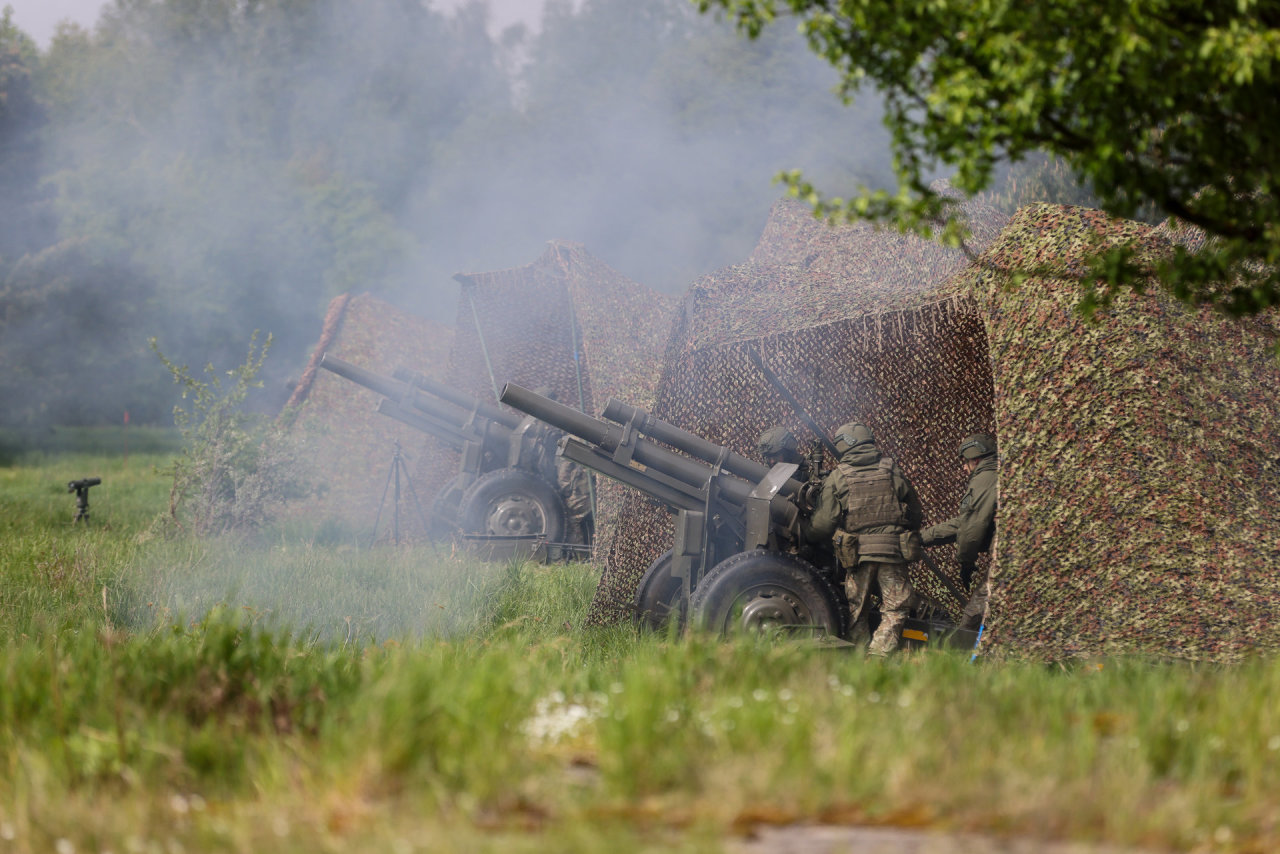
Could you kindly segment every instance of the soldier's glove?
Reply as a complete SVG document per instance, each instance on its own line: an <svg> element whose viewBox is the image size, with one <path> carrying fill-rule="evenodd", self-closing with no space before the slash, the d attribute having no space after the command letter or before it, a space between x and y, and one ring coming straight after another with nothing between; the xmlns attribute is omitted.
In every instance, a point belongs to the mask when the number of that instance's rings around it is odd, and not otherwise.
<svg viewBox="0 0 1280 854"><path fill-rule="evenodd" d="M961 564L961 579L963 587L966 592L970 591L973 576L976 570L976 566L972 564Z"/></svg>

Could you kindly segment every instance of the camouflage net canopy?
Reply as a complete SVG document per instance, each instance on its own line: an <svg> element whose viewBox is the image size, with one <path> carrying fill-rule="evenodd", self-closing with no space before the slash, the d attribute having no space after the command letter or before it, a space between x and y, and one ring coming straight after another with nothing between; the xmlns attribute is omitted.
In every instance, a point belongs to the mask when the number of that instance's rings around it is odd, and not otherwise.
<svg viewBox="0 0 1280 854"><path fill-rule="evenodd" d="M1111 220L1097 211L1037 204L1020 210L986 255L949 284L972 293L982 308L991 349L1000 450L997 553L984 647L994 652L1048 658L1139 652L1188 659L1224 660L1280 646L1280 483L1276 439L1280 421L1280 366L1272 349L1279 324L1275 314L1243 321L1181 306L1153 285L1150 295L1121 297L1092 325L1072 310L1081 296L1076 277L1086 253L1119 241L1138 240L1149 261L1172 251L1172 240L1197 250L1205 241L1197 230ZM1007 287L1008 270L1040 270L1014 290Z"/></svg>
<svg viewBox="0 0 1280 854"><path fill-rule="evenodd" d="M437 449L435 440L376 411L380 395L317 366L326 352L386 376L401 366L443 380L455 334L448 327L404 312L369 295L341 295L331 302L318 343L285 412L297 410L291 429L305 445L322 479L324 494L294 509L316 519L334 518L372 531L387 484L397 441L402 448L409 471ZM401 519L406 532L422 529L413 504L402 504ZM428 483L413 477L412 484L425 512L435 491ZM379 531L385 535L391 530L386 508Z"/></svg>
<svg viewBox="0 0 1280 854"><path fill-rule="evenodd" d="M561 403L595 415L611 396L642 406L652 406L660 367L659 354L669 331L676 301L627 278L587 252L581 244L553 240L543 255L531 264L516 269L455 275L461 286L456 333L447 383L491 402L505 383L512 382L530 389L550 388ZM621 498L618 485L597 480L596 542L612 528ZM456 470L456 459L441 455L427 459L426 480L443 484Z"/></svg>
<svg viewBox="0 0 1280 854"><path fill-rule="evenodd" d="M654 415L745 455L753 455L757 436L774 423L790 428L805 446L817 440L750 360L756 352L829 433L847 420L862 419L874 430L881 450L899 461L920 492L928 524L953 516L968 479L956 453L961 437L972 431L994 432L993 386L984 325L974 300L942 284L969 262L964 252L864 224L830 227L797 202L775 204L761 241L749 262L705 277L691 286L669 340ZM590 617L597 624L630 619L637 584L650 563L673 543L671 515L632 492L628 496ZM989 207L969 202L963 208L973 235L969 245L978 252L998 234L1005 217ZM961 605L927 571L916 571L913 581L957 616ZM947 550L934 550L941 566L956 581L960 572Z"/></svg>

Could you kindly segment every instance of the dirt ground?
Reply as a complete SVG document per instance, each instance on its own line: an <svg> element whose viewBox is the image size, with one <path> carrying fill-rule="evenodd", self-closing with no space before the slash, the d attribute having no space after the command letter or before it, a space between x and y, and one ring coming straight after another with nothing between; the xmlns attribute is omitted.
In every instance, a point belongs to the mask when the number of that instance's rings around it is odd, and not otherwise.
<svg viewBox="0 0 1280 854"><path fill-rule="evenodd" d="M1002 839L977 835L944 833L893 828L811 826L761 827L750 838L731 842L726 849L731 854L1156 854L1152 851L1077 843L1060 843L1023 839Z"/></svg>

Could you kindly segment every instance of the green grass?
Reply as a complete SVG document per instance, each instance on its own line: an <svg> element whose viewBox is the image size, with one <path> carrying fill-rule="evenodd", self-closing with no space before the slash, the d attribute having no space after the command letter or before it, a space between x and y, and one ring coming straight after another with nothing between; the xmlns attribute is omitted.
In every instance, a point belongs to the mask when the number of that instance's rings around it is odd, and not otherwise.
<svg viewBox="0 0 1280 854"><path fill-rule="evenodd" d="M151 522L165 509L169 488L152 461L54 457L0 473L0 852L74 851L712 851L753 823L827 822L901 826L1198 850L1268 851L1280 842L1280 662L1268 659L1218 667L1120 660L1070 665L972 661L963 653L932 652L883 662L787 643L679 638L582 625L598 575L590 566L488 565L426 546L358 550L295 530L213 541L160 538ZM73 527L65 480L91 474L104 477L93 494L93 525Z"/></svg>

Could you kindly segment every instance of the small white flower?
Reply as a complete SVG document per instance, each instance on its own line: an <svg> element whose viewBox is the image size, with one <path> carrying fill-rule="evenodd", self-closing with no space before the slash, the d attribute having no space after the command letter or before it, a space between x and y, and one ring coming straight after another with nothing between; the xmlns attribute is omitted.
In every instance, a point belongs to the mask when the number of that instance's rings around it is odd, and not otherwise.
<svg viewBox="0 0 1280 854"><path fill-rule="evenodd" d="M869 694L867 698L868 702L875 704L880 702L881 697L878 692L873 691Z"/></svg>
<svg viewBox="0 0 1280 854"><path fill-rule="evenodd" d="M55 843L55 851L59 854L74 854L75 850L74 844L69 840L65 838L58 838Z"/></svg>
<svg viewBox="0 0 1280 854"><path fill-rule="evenodd" d="M1280 750L1280 736L1272 736L1269 740L1267 744L1269 750L1274 751Z"/></svg>
<svg viewBox="0 0 1280 854"><path fill-rule="evenodd" d="M0 822L0 839L7 841L13 841L16 837L16 828L12 823L5 821L7 822Z"/></svg>
<svg viewBox="0 0 1280 854"><path fill-rule="evenodd" d="M755 689L752 694L753 699L758 702L763 702L769 699L769 692L763 689Z"/></svg>

